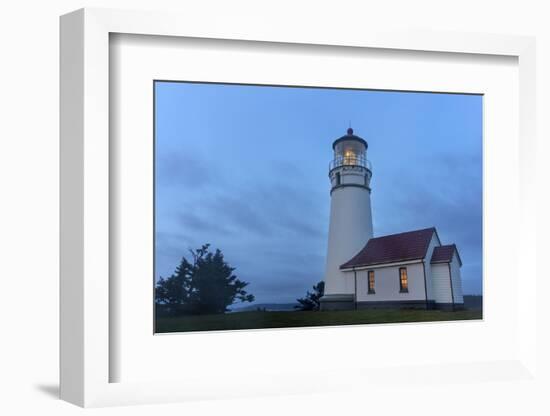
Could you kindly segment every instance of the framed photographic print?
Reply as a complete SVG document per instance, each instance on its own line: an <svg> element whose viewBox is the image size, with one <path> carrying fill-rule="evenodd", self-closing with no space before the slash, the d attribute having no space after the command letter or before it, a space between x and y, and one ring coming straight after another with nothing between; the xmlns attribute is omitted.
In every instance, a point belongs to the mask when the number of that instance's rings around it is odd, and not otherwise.
<svg viewBox="0 0 550 416"><path fill-rule="evenodd" d="M534 230L528 177L533 166L534 50L532 38L485 35L327 31L320 27L309 31L244 20L238 35L230 22L219 19L206 27L189 16L87 9L61 17L61 241L61 398L85 407L271 394L328 392L343 389L384 393L386 385L397 379L404 396L410 394L407 386L436 382L441 384L530 379L534 368L536 302L532 302L536 279L532 249ZM450 386L438 400L452 394Z"/></svg>
<svg viewBox="0 0 550 416"><path fill-rule="evenodd" d="M154 85L155 117L155 332L171 332L295 327L443 320L482 319L482 95L452 94L168 81L155 80ZM460 239L447 245L440 235ZM345 126L346 118L357 120L353 127ZM369 142L357 133L362 130L370 137Z"/></svg>

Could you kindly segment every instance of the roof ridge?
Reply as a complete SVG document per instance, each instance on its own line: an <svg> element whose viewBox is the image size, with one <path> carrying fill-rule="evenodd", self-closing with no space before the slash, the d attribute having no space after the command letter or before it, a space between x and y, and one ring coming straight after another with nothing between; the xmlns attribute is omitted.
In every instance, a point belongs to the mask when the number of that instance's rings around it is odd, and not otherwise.
<svg viewBox="0 0 550 416"><path fill-rule="evenodd" d="M362 266L372 264L377 264L388 263L398 261L422 259L426 257L430 242L434 233L437 235L437 231L435 227L431 227L422 229L406 231L404 232L377 237L370 238L362 249L354 256L339 267L345 268Z"/></svg>
<svg viewBox="0 0 550 416"><path fill-rule="evenodd" d="M436 231L436 227L434 226L430 227L421 229L406 231L397 233L389 234L384 235L376 237L372 237L369 241L373 239L396 236L409 233L413 233L431 230Z"/></svg>

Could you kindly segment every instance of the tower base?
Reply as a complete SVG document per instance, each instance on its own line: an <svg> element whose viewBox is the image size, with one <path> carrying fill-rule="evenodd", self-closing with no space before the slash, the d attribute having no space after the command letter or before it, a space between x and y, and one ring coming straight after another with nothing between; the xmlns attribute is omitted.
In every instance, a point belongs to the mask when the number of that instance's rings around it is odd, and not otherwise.
<svg viewBox="0 0 550 416"><path fill-rule="evenodd" d="M353 294L329 294L324 296L320 298L320 311L346 310L351 310L355 309L355 298Z"/></svg>

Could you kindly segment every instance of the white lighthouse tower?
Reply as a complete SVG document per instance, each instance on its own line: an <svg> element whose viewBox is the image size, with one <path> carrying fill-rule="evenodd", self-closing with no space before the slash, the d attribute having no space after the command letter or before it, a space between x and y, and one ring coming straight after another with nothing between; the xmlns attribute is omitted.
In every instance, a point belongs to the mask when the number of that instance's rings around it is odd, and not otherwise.
<svg viewBox="0 0 550 416"><path fill-rule="evenodd" d="M330 191L331 199L330 219L326 268L324 280L325 284L325 291L321 301L321 310L349 309L354 307L355 301L355 281L353 273L345 273L340 270L340 265L346 262L359 252L373 235L373 231L370 192L370 182L372 175L372 168L366 157L368 145L365 140L355 135L352 128L348 128L346 135L335 140L333 144L334 157L329 166Z"/></svg>

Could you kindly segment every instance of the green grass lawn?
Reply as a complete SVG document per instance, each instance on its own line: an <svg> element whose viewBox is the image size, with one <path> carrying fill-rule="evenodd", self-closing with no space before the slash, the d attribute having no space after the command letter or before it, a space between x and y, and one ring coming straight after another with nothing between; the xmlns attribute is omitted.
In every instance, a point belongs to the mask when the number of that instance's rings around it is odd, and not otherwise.
<svg viewBox="0 0 550 416"><path fill-rule="evenodd" d="M241 312L224 314L172 317L166 317L158 318L156 322L156 333L198 331L250 329L342 325L384 323L417 322L460 320L473 320L482 318L482 313L479 309L455 311L423 310L404 309L400 310L390 309L371 309L373 310L331 311L261 311Z"/></svg>

